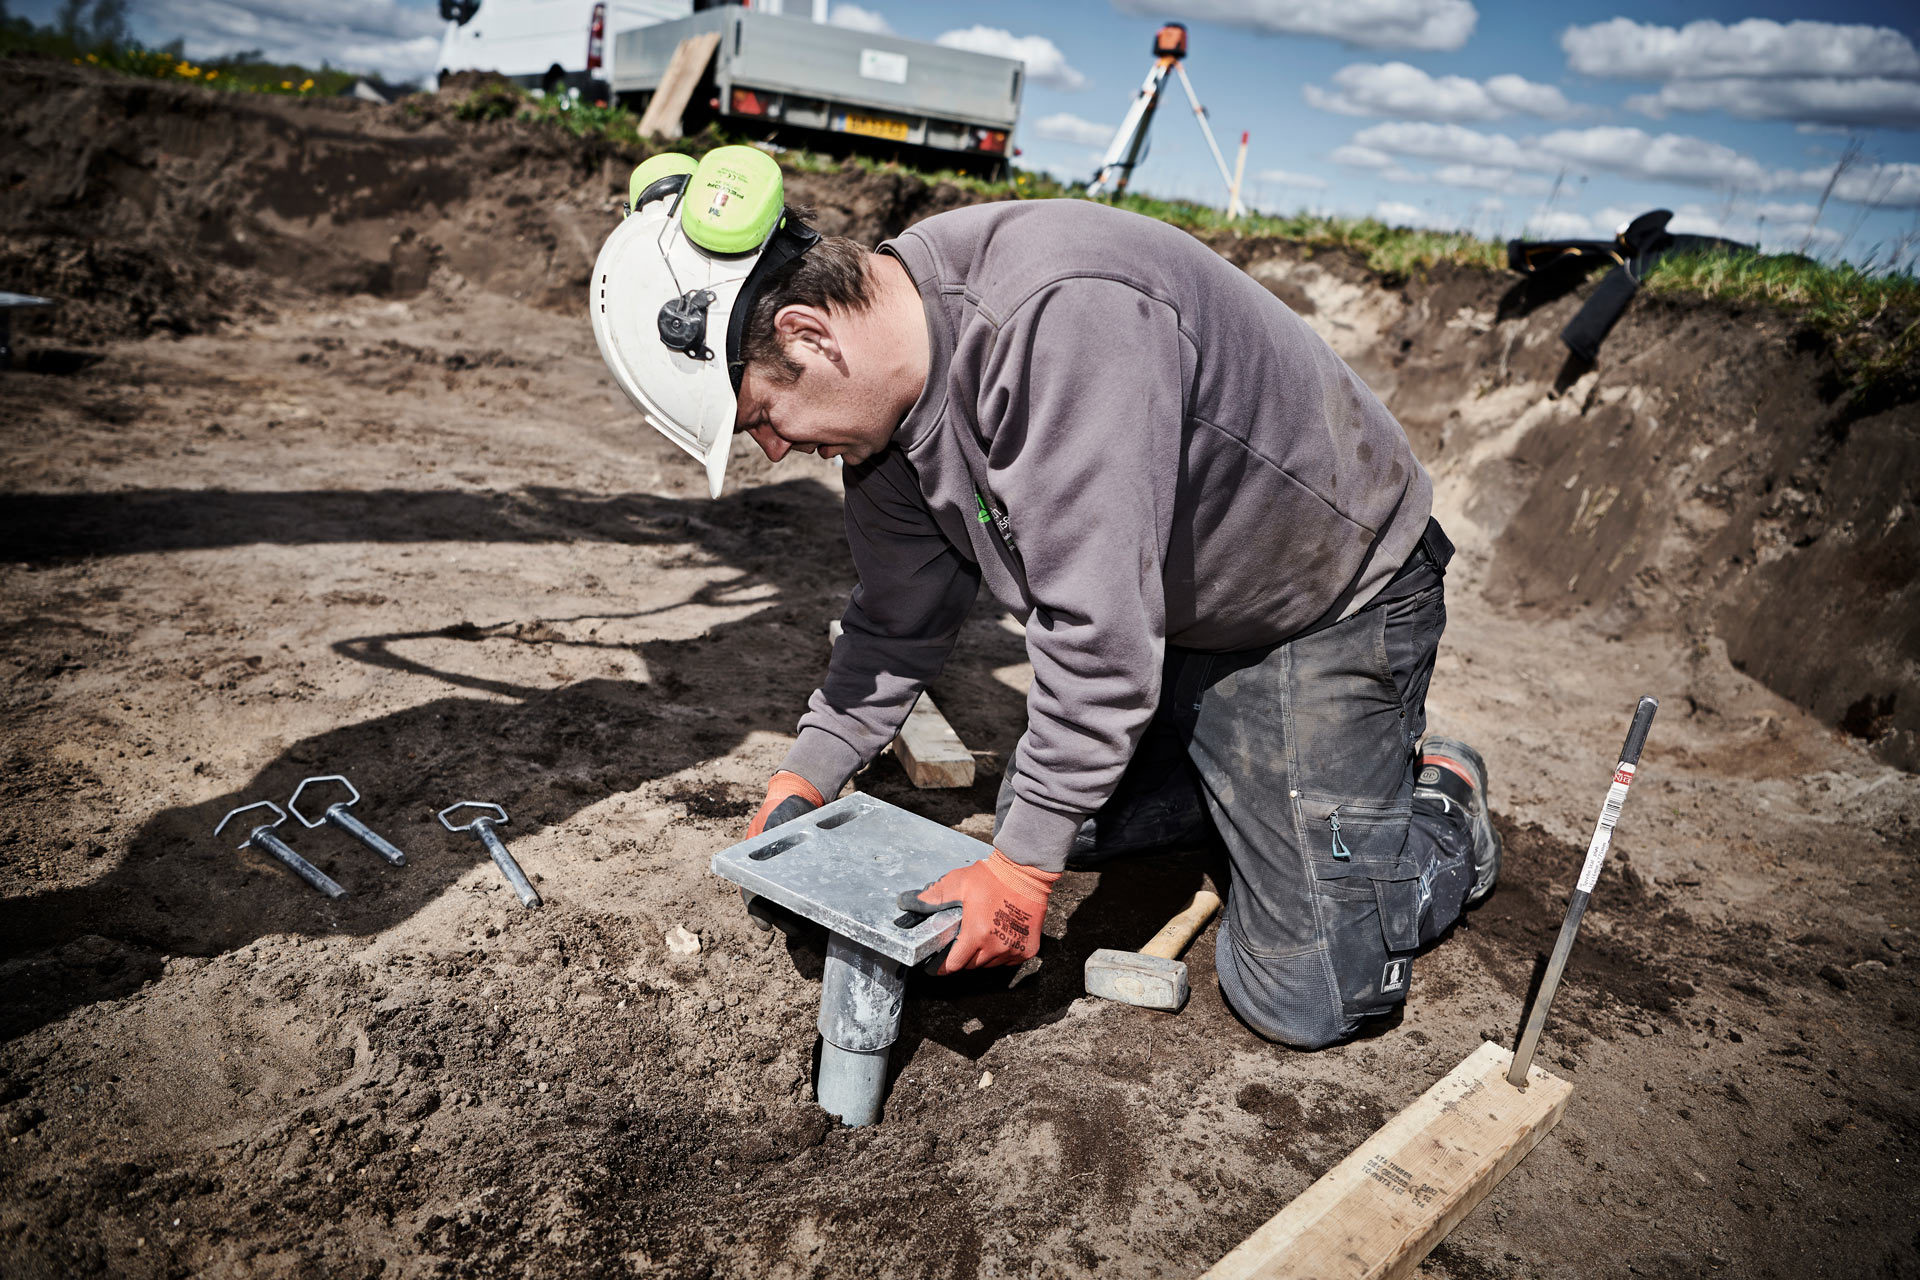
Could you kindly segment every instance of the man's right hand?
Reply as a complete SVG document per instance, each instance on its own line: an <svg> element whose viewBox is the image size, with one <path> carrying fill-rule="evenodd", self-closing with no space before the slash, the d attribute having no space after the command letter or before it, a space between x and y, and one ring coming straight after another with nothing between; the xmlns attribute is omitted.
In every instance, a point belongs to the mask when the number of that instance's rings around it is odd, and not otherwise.
<svg viewBox="0 0 1920 1280"><path fill-rule="evenodd" d="M814 786L798 774L783 770L775 773L769 783L766 797L750 823L747 833L748 839L758 836L768 829L801 816L824 805L825 799Z"/></svg>

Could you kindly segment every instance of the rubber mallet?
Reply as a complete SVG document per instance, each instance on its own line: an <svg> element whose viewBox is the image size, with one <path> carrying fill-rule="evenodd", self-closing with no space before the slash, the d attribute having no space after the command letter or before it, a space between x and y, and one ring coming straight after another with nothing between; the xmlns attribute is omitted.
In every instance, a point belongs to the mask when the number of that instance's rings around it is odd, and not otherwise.
<svg viewBox="0 0 1920 1280"><path fill-rule="evenodd" d="M1095 950L1085 962L1085 987L1087 994L1155 1010L1176 1011L1183 1007L1190 993L1186 964L1176 958L1203 928L1222 904L1218 895L1202 889L1182 912L1169 921L1139 953L1105 949Z"/></svg>

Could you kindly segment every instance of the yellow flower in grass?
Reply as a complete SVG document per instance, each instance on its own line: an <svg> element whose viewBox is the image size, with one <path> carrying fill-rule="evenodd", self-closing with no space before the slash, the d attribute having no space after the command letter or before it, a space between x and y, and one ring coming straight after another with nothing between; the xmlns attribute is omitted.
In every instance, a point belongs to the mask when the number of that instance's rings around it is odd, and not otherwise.
<svg viewBox="0 0 1920 1280"><path fill-rule="evenodd" d="M314 86L314 81L310 78L306 78L300 86L300 92L309 92Z"/></svg>
<svg viewBox="0 0 1920 1280"><path fill-rule="evenodd" d="M99 60L97 54L90 53L85 57L88 62L97 64Z"/></svg>
<svg viewBox="0 0 1920 1280"><path fill-rule="evenodd" d="M284 90L291 90L293 87L291 81L282 81L280 87Z"/></svg>
<svg viewBox="0 0 1920 1280"><path fill-rule="evenodd" d="M219 74L218 70L211 70L206 73L206 78L210 81L216 78Z"/></svg>

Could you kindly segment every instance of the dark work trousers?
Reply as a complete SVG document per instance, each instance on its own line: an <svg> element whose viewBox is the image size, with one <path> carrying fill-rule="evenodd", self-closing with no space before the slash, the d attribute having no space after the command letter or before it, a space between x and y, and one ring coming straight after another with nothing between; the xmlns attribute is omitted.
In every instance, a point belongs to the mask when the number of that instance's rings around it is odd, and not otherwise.
<svg viewBox="0 0 1920 1280"><path fill-rule="evenodd" d="M1168 648L1160 705L1110 802L1081 828L1070 867L1100 866L1113 856L1200 843L1216 831L1230 858L1231 878L1215 961L1223 994L1248 1025L1269 1039L1311 1050L1354 1035L1363 1019L1393 1012L1406 998L1413 954L1455 922L1472 881L1471 836L1463 813L1413 797L1419 743L1425 731L1425 699L1445 618L1443 559L1423 545L1367 608L1339 622L1277 646L1225 654ZM1002 817L1012 792L1002 785Z"/></svg>

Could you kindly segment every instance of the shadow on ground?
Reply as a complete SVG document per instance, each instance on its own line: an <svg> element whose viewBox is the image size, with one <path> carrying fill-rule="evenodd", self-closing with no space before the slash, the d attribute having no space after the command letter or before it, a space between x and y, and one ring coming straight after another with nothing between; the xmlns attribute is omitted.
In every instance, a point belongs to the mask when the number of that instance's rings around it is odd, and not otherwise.
<svg viewBox="0 0 1920 1280"><path fill-rule="evenodd" d="M768 663L769 645L819 643L792 602L815 604L823 588L849 578L838 497L810 480L737 493L715 502L646 497L592 499L544 491L525 494L224 494L31 496L5 505L0 527L17 561L268 542L473 540L572 541L595 537L627 543L693 543L737 571L718 591L752 594L759 608L692 638L620 646L645 662L646 683L596 678L549 690L437 670L395 655L396 634L361 637L335 647L348 658L436 678L460 691L394 713L334 728L295 742L234 791L161 812L142 824L117 867L85 886L0 899L0 973L8 984L0 1037L13 1037L86 1003L119 997L154 976L169 955L213 956L272 933L371 935L410 917L486 856L478 840L441 831L430 815L456 799L496 800L512 814L509 838L524 838L610 796L725 756L754 731L787 732L818 677L818 662ZM227 810L264 798L284 801L303 777L346 771L367 798L354 812L409 853L409 865L394 869L338 831L282 829L291 844L349 890L346 898L328 902L264 855L235 849L240 833L211 834ZM474 642L513 637L507 625L429 633ZM529 617L523 629L551 644L552 629ZM760 696L741 698L743 672Z"/></svg>

